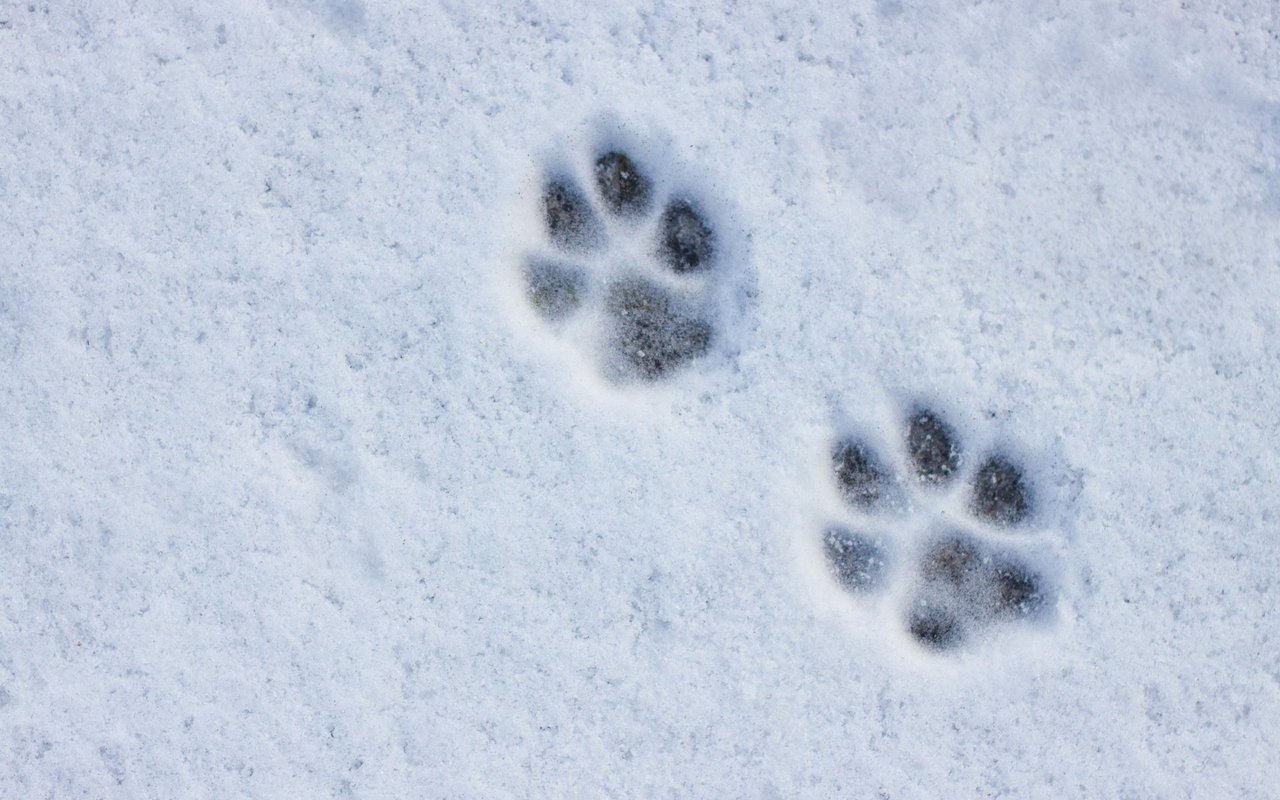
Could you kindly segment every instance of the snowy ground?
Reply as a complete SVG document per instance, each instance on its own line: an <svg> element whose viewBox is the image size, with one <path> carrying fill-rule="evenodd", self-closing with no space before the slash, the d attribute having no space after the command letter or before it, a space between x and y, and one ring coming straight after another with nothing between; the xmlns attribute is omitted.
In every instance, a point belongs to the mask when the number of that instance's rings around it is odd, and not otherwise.
<svg viewBox="0 0 1280 800"><path fill-rule="evenodd" d="M0 446L0 797L747 797L1276 798L1280 777L1280 458L1280 16L1270 2L840 3L772 11L749 4L528 4L500 11L448 0L398 12L357 0L141 4L0 2L0 395L8 430ZM711 288L716 347L657 384L609 380L590 320L567 332L539 320L520 293L520 264L545 244L537 208L546 170L590 170L591 149L607 131L621 132L664 190L698 197L725 249ZM903 404L923 396L946 413L975 455L986 441L1015 451L1037 482L1034 528L982 534L1031 553L1054 591L1049 615L942 654L921 649L902 631L914 541L966 513L962 497L909 500L866 520L840 504L828 467L833 436L861 430L899 473ZM839 520L874 527L895 560L894 584L881 595L854 598L833 583L818 548L823 525ZM621 262L582 257L597 277Z"/></svg>

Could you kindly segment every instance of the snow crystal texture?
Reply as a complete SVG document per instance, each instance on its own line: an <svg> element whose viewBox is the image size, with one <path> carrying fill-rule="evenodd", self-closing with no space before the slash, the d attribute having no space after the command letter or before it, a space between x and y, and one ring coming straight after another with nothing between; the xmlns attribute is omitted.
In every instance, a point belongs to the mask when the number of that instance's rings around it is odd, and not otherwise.
<svg viewBox="0 0 1280 800"><path fill-rule="evenodd" d="M742 3L369 3L362 0L42 3L0 3L0 675L0 798L170 798L179 797L1272 798L1280 794L1280 458L1280 28L1272 2ZM548 229L547 203L598 219L589 248L561 218Z"/></svg>

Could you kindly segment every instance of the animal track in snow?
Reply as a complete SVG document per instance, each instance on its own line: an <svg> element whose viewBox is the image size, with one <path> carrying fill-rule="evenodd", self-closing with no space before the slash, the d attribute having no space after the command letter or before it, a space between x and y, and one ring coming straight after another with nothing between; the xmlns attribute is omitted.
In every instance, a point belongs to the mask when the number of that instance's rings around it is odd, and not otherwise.
<svg viewBox="0 0 1280 800"><path fill-rule="evenodd" d="M740 258L693 181L682 180L670 159L616 131L605 132L590 146L545 165L536 193L537 235L522 259L521 286L524 299L549 330L570 341L615 385L660 382L715 352L729 352L730 328L741 306Z"/></svg>
<svg viewBox="0 0 1280 800"><path fill-rule="evenodd" d="M842 509L837 521L828 523L818 539L825 576L854 602L872 603L880 598L911 641L930 652L956 651L1012 626L1046 624L1053 616L1056 594L1052 572L1034 554L1039 506L1035 482L1018 457L1006 448L993 446L969 452L959 431L928 405L916 404L899 413L891 443L877 442L874 437L846 430L830 440L828 476Z"/></svg>

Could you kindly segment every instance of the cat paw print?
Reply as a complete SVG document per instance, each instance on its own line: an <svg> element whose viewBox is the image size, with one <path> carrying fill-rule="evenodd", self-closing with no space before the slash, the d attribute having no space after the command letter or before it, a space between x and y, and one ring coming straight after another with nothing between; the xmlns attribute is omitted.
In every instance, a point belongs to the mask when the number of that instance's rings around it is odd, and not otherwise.
<svg viewBox="0 0 1280 800"><path fill-rule="evenodd" d="M970 453L957 430L936 410L915 404L895 422L895 442L879 443L872 437L854 433L841 434L831 443L829 477L842 512L825 527L820 540L822 560L828 579L854 601L878 602L917 646L933 652L956 651L1015 626L1043 626L1052 619L1055 602L1053 572L1036 556L1038 511L1036 484L1017 458L1006 449L991 445Z"/></svg>
<svg viewBox="0 0 1280 800"><path fill-rule="evenodd" d="M536 199L537 231L524 257L520 276L522 295L546 329L567 340L612 384L661 381L713 354L730 352L730 329L743 304L736 237L727 237L714 209L691 180L684 179L671 158L616 134L600 136L593 144L544 168Z"/></svg>

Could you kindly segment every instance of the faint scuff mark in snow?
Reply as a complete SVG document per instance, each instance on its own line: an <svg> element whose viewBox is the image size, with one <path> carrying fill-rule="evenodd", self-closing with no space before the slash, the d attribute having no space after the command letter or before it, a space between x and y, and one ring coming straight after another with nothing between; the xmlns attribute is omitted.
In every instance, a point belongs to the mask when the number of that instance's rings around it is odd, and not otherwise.
<svg viewBox="0 0 1280 800"><path fill-rule="evenodd" d="M338 493L346 492L359 477L359 461L350 440L348 426L339 414L319 401L314 393L295 384L286 390L257 388L250 398L250 412L258 418L265 433L276 436L300 463L321 478L329 488Z"/></svg>
<svg viewBox="0 0 1280 800"><path fill-rule="evenodd" d="M361 0L299 0L298 7L302 10L321 19L330 32L339 37L357 35L363 31L366 21L366 8Z"/></svg>

